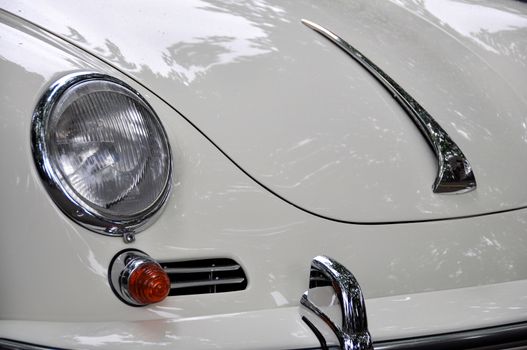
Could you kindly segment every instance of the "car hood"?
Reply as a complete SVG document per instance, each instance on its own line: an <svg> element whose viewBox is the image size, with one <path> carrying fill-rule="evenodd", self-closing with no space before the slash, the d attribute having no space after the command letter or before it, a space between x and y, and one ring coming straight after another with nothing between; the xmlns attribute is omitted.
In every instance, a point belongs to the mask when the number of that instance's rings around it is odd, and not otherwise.
<svg viewBox="0 0 527 350"><path fill-rule="evenodd" d="M476 215L519 208L527 205L527 96L527 5L519 2L428 0L417 3L410 0L376 1L277 1L257 0L240 3L208 0L143 2L107 1L76 2L62 1L2 1L2 8L41 26L101 58L132 77L175 108L244 171L272 192L300 208L321 216L346 222L369 223L432 220ZM433 193L431 188L437 172L437 160L424 138L405 112L372 76L333 44L300 22L303 18L316 22L343 37L389 75L424 107L452 138L471 162L478 188L470 193L451 195Z"/></svg>

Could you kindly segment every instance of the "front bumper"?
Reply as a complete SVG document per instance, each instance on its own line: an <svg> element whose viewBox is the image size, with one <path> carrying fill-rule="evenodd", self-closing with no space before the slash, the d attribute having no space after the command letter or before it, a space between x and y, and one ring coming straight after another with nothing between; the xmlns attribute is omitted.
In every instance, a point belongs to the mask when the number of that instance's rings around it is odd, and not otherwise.
<svg viewBox="0 0 527 350"><path fill-rule="evenodd" d="M477 350L512 349L516 350L527 349L527 323L513 324L461 332L456 332L432 336L374 343L374 350L437 350L442 349L459 350L463 349L470 350ZM175 342L160 341L156 342L145 340L136 339L132 337L109 333L114 329L110 328L106 336L99 329L99 336L73 335L68 336L62 333L57 333L53 329L65 327L59 324L54 327L24 323L26 324L12 324L16 327L26 327L26 331L31 333L40 329L59 338L70 339L61 341L65 346L68 342L72 349L93 349L97 348L126 349L133 349L146 346L150 349L163 348L186 349L199 349L204 348L194 341L182 340ZM277 327L266 325L265 330L269 331L266 337L261 333L251 335L251 341L240 331L240 341L235 344L229 344L222 340L221 345L208 333L205 338L200 334L197 339L203 343L207 343L207 348L224 349L238 349L241 345L248 349L267 349L270 342L260 337L270 338L280 338L279 327L285 325L283 320L277 319ZM4 338L0 338L0 350L34 350L65 349L54 345L44 346L34 343L22 342ZM335 350L339 347L330 344L327 348L319 347L308 347L300 348L297 342L295 345L275 344L277 349L328 350ZM71 327L72 332L79 325ZM137 325L130 328L133 332ZM227 321L228 325L233 326ZM87 329L91 327L83 327Z"/></svg>
<svg viewBox="0 0 527 350"><path fill-rule="evenodd" d="M150 349L163 348L206 350L205 349L308 349L320 347L318 339L300 318L303 312L298 306L290 307L197 317L178 318L173 311L167 308L163 318L153 320L118 322L57 322L0 320L0 338L21 341L33 344L41 344L52 348L75 349L142 349L146 346ZM381 298L366 299L369 322L375 349L393 350L404 349L472 349L482 344L501 346L488 349L506 349L503 344L514 342L523 342L527 337L527 329L524 323L527 312L526 297L527 281L514 281L500 284ZM327 342L330 347L337 344L336 340ZM478 331L472 331L474 324L478 324ZM495 325L514 324L511 326L497 326ZM328 331L326 339L332 339ZM421 319L417 326L415 319Z"/></svg>

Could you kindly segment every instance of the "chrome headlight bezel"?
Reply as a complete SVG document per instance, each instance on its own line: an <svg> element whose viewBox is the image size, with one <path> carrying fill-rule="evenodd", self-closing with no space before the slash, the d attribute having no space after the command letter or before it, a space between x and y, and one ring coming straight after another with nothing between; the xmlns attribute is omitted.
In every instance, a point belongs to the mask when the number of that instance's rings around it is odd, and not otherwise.
<svg viewBox="0 0 527 350"><path fill-rule="evenodd" d="M127 236L127 234L140 232L149 226L165 204L171 190L172 174L172 157L170 145L166 132L158 116L148 102L133 88L117 78L104 74L92 72L78 72L64 76L52 84L40 99L33 114L31 126L31 147L34 161L38 172L48 193L57 206L72 220L92 231L110 236ZM60 180L55 168L51 163L46 143L46 123L58 102L65 92L76 85L90 81L102 81L116 84L127 90L142 104L147 108L162 132L160 134L166 147L168 162L168 172L160 193L153 203L143 210L133 215L123 216L103 214L94 207L89 205L80 198L75 198ZM133 240L133 236L128 236L127 241Z"/></svg>

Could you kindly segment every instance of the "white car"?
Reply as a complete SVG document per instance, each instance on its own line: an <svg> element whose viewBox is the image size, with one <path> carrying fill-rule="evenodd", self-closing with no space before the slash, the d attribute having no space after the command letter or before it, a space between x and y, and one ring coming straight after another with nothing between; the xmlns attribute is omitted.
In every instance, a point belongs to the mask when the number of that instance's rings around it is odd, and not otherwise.
<svg viewBox="0 0 527 350"><path fill-rule="evenodd" d="M276 0L92 1L0 0L0 191L2 198L0 241L0 349L374 349L519 349L527 343L527 3L513 0L376 0L280 1Z"/></svg>

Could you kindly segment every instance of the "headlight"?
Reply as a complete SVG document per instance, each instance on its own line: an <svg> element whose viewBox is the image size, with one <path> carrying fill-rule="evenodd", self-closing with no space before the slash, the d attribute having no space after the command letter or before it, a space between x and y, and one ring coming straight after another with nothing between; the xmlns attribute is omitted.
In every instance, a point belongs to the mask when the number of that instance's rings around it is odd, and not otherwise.
<svg viewBox="0 0 527 350"><path fill-rule="evenodd" d="M63 78L53 84L42 98L34 113L32 127L32 141L33 153L37 167L53 200L66 214L81 224L97 232L114 235L137 231L162 207L168 195L171 176L171 155L167 136L156 114L144 99L128 85L112 77L94 73L77 73Z"/></svg>

